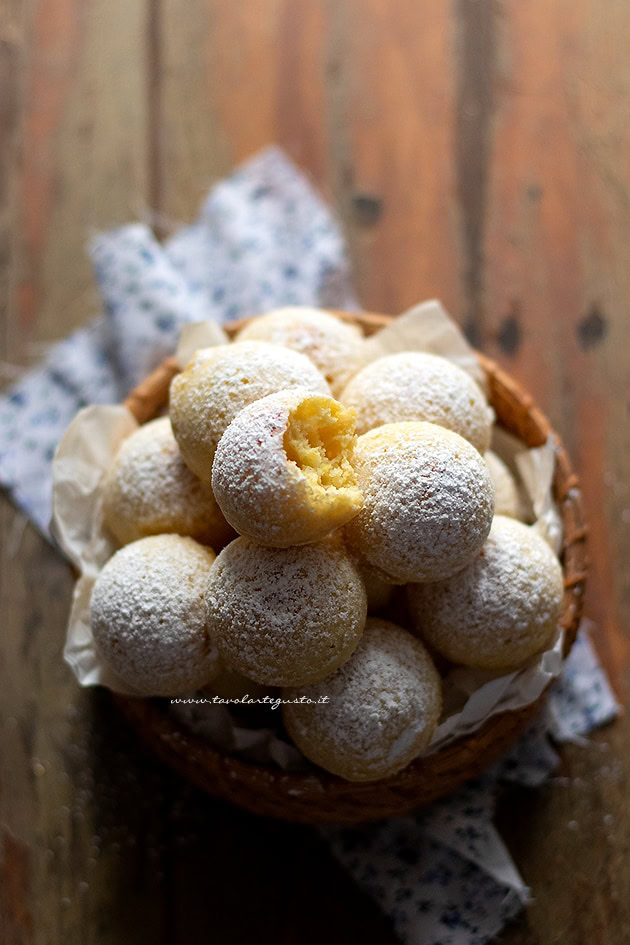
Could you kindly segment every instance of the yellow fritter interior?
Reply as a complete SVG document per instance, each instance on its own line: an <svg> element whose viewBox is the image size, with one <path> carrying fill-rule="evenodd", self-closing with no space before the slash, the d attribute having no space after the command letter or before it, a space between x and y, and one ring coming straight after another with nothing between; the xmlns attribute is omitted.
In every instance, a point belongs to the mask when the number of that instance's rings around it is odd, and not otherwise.
<svg viewBox="0 0 630 945"><path fill-rule="evenodd" d="M353 503L362 501L361 494L356 486L356 476L350 460L356 440L355 427L356 413L330 398L314 396L304 400L290 414L284 438L284 447L288 460L296 465L316 492L332 495L340 490L346 491L348 500Z"/></svg>

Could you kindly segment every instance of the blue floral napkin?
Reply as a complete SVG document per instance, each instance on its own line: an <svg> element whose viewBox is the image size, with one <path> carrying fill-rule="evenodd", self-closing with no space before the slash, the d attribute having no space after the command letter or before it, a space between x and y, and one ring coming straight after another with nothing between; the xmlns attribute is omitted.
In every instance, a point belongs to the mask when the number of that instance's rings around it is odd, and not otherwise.
<svg viewBox="0 0 630 945"><path fill-rule="evenodd" d="M220 322L283 305L300 304L356 309L343 240L336 221L301 173L275 148L258 154L210 192L197 220L161 246L146 225L134 224L95 237L90 248L106 314L55 346L40 367L28 373L0 399L0 482L47 537L51 506L51 461L55 447L76 411L87 403L117 402L165 356L174 352L181 325L213 318ZM520 909L530 895L491 821L499 783L506 779L534 786L549 776L558 760L547 736L574 740L616 715L617 706L586 635L582 634L552 695L547 714L508 755L485 776L424 813L362 828L325 830L334 854L391 918L402 940L410 945L482 945Z"/></svg>

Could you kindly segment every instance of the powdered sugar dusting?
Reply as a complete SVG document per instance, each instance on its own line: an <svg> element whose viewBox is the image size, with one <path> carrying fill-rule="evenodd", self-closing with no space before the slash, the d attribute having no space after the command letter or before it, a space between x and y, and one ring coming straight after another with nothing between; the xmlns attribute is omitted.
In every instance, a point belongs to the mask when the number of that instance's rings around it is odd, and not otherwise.
<svg viewBox="0 0 630 945"><path fill-rule="evenodd" d="M359 574L340 541L334 538L298 547L282 548L264 547L241 536L222 551L213 567L208 584L207 603L210 631L225 659L238 671L259 682L274 685L302 685L327 676L350 656L359 641L366 618L366 593Z"/></svg>
<svg viewBox="0 0 630 945"><path fill-rule="evenodd" d="M451 361L430 353L409 351L383 357L366 366L349 381L340 398L345 405L355 407L358 415L356 431L360 434L384 424L405 421L429 421L458 433L483 453L490 445L493 411L488 406L481 390L468 373Z"/></svg>
<svg viewBox="0 0 630 945"><path fill-rule="evenodd" d="M447 577L462 569L481 547L490 529L494 503L493 489L487 468L479 452L463 438L434 424L414 422L385 425L359 437L354 456L358 484L364 496L364 508L345 528L350 544L360 557L384 579L397 583L433 581Z"/></svg>
<svg viewBox="0 0 630 945"><path fill-rule="evenodd" d="M253 320L238 333L237 340L264 340L296 350L308 357L327 380L334 394L338 394L359 364L360 354L363 344L363 335L358 326L344 322L331 313L324 310L301 307L290 307L272 311Z"/></svg>
<svg viewBox="0 0 630 945"><path fill-rule="evenodd" d="M330 389L326 381L308 358L298 352L262 341L246 341L199 351L185 370L173 379L170 390L170 415L174 433L186 464L200 479L210 482L212 462L219 439L229 424L243 407L273 392L291 387L306 387L319 393L330 394Z"/></svg>
<svg viewBox="0 0 630 945"><path fill-rule="evenodd" d="M207 683L218 670L218 653L208 634L205 600L207 581L215 557L212 551L189 538L176 535L162 535L144 538L117 551L104 567L96 580L91 599L92 630L96 645L103 658L125 683L145 695L176 696L188 693Z"/></svg>
<svg viewBox="0 0 630 945"><path fill-rule="evenodd" d="M201 542L220 548L233 534L216 502L209 484L202 483L185 465L173 435L169 418L163 417L145 424L123 441L105 477L103 485L103 512L106 525L122 545L153 534L174 533L191 536Z"/></svg>
<svg viewBox="0 0 630 945"><path fill-rule="evenodd" d="M306 696L315 701L324 695L330 698L326 704L288 704L284 706L285 723L290 735L306 756L319 765L350 780L371 780L389 776L402 769L428 745L438 721L441 709L441 685L439 676L426 649L405 630L385 620L369 619L361 641L351 658L332 676L308 687L284 690L283 696L288 698Z"/></svg>
<svg viewBox="0 0 630 945"><path fill-rule="evenodd" d="M508 517L496 516L487 541L481 551L463 571L447 580L431 585L419 585L409 589L410 606L418 633L440 652L454 662L486 669L510 669L520 665L546 645L555 629L560 610L563 592L562 568L553 551L534 529Z"/></svg>
<svg viewBox="0 0 630 945"><path fill-rule="evenodd" d="M291 411L308 398L322 396L301 388L294 388L269 395L244 408L231 423L220 440L213 463L212 484L217 499L226 517L238 532L272 546L285 547L319 539L346 522L357 511L359 499L353 505L342 491L330 491L325 502L313 503L310 484L296 464L288 461L283 442Z"/></svg>

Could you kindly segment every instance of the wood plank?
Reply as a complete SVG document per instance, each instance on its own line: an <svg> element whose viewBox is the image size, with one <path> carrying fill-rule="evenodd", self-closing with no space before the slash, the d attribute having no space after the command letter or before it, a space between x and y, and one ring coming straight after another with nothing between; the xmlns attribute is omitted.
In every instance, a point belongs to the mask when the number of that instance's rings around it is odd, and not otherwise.
<svg viewBox="0 0 630 945"><path fill-rule="evenodd" d="M34 7L28 71L24 93L27 102L22 129L19 210L20 257L16 298L18 322L12 346L16 359L25 360L29 341L39 342L58 339L97 310L99 306L85 245L93 229L114 226L138 215L146 204L147 150L145 67L145 38L146 4L96 3L73 0L43 0Z"/></svg>
<svg viewBox="0 0 630 945"><path fill-rule="evenodd" d="M606 19L595 2L546 4L541 0L527 4L505 3L495 25L497 50L493 106L493 134L485 245L483 342L533 391L564 437L582 475L585 497L592 514L592 566L587 611L602 628L602 651L618 684L630 654L627 631L622 629L630 598L624 554L630 549L628 531L619 525L630 502L621 467L630 445L622 392L630 386L630 365L616 353L630 344L630 329L626 315L629 280L626 263L630 249L630 218L618 210L629 199L630 140L625 132L627 111L623 104L630 78L630 71L620 67L630 18L628 6L614 3Z"/></svg>
<svg viewBox="0 0 630 945"><path fill-rule="evenodd" d="M0 88L2 92L0 99L0 340L4 358L10 346L10 324L13 314L13 282L15 275L12 263L15 257L14 224L17 198L17 184L14 170L18 157L21 112L20 108L21 88L23 78L26 41L25 30L25 17L22 0L2 0L0 7ZM0 385L8 374L7 366L3 364L3 370L0 374Z"/></svg>
<svg viewBox="0 0 630 945"><path fill-rule="evenodd" d="M627 760L628 731L625 725L618 725L592 738L587 746L562 746L562 768L550 783L535 791L513 789L504 796L500 819L512 851L535 897L532 905L499 939L498 945L546 945L550 943L625 942L630 935L630 913L627 900L629 877L627 850L630 842L630 825L627 815L627 799L630 788L630 767Z"/></svg>
<svg viewBox="0 0 630 945"><path fill-rule="evenodd" d="M158 55L162 64L161 96L162 158L163 171L159 211L174 219L189 219L195 214L201 197L212 182L229 171L233 166L269 144L279 144L326 191L331 192L327 166L328 134L324 102L326 17L324 5L315 0L295 4L287 0L262 0L255 4L233 4L226 0L191 0L184 9L176 0L164 0L161 6L161 44Z"/></svg>
<svg viewBox="0 0 630 945"><path fill-rule="evenodd" d="M165 0L162 9L163 185L162 212L176 219L191 216L207 183L266 144L278 143L313 179L325 196L336 201L350 243L360 296L367 307L394 312L432 293L441 296L456 314L460 311L458 220L451 204L456 172L453 152L455 129L455 83L449 80L453 25L444 8L432 8L421 13L409 2L394 12L380 0L366 6L350 3L329 7L313 0L298 5L282 0L267 0L254 6L195 2L187 4L185 16L175 0Z"/></svg>
<svg viewBox="0 0 630 945"><path fill-rule="evenodd" d="M439 296L455 316L463 320L464 308L459 276L461 271L459 213L453 199L457 185L456 126L456 78L453 71L454 23L448 5L401 2L394 6L384 0L351 0L333 7L330 95L337 195L350 240L360 296L366 308L377 311L396 312L426 297Z"/></svg>
<svg viewBox="0 0 630 945"><path fill-rule="evenodd" d="M605 16L593 0L550 4L534 0L527 4L503 2L491 25L494 35L491 132L481 274L482 296L479 330L482 345L530 388L566 440L580 474L591 527L591 567L585 612L599 625L595 641L621 697L627 697L630 675L628 554L630 550L628 485L623 470L630 447L626 395L630 387L630 366L626 357L630 336L626 313L629 281L626 263L630 246L630 218L623 210L630 198L630 140L627 134L627 96L630 73L625 63L625 41L630 25L628 5L612 3ZM629 888L627 795L630 766L627 719L623 718L586 748L564 748L562 777L535 795L506 798L504 831L537 900L501 943L620 941L629 936L630 910L622 891ZM519 817L515 818L509 804L518 803Z"/></svg>
<svg viewBox="0 0 630 945"><path fill-rule="evenodd" d="M3 603L3 686L0 695L0 716L3 722L3 763L0 777L2 901L0 905L2 940L12 943L163 941L163 913L150 904L162 901L163 878L155 868L163 830L160 802L164 773L144 760L135 763L136 749L125 728L113 720L108 697L81 691L60 658L73 580L67 566L3 497L0 501L0 593ZM4 5L0 34L0 71L11 80L2 86L2 135L0 139L0 244L2 248L2 361L13 363L27 359L32 345L62 336L87 318L94 291L84 243L90 229L127 220L144 194L146 172L145 3L130 6L120 0L42 0L35 4L15 1ZM143 802L147 791L159 800L148 808Z"/></svg>

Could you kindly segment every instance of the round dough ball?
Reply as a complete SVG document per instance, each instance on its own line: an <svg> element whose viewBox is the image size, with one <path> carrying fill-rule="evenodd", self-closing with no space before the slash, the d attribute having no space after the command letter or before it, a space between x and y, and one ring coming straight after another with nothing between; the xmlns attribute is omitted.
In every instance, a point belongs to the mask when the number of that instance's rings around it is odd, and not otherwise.
<svg viewBox="0 0 630 945"><path fill-rule="evenodd" d="M526 519L525 505L518 484L508 467L498 455L491 451L487 451L484 456L493 484L495 496L495 515L502 515L522 520Z"/></svg>
<svg viewBox="0 0 630 945"><path fill-rule="evenodd" d="M210 575L206 598L210 632L216 641L222 657L237 671L258 682L271 685L303 685L320 679L337 669L351 654L357 645L364 627L367 606L365 590L359 573L340 542L335 539L284 549L264 547L241 536L227 546L218 557Z"/></svg>
<svg viewBox="0 0 630 945"><path fill-rule="evenodd" d="M518 667L540 651L550 642L556 628L563 597L563 573L558 559L544 540L534 529L508 517L496 516L486 544L465 569L447 580L435 584L413 586L408 589L410 609L417 632L430 646L455 663L488 670L510 670Z"/></svg>
<svg viewBox="0 0 630 945"><path fill-rule="evenodd" d="M334 395L339 393L358 365L363 341L363 334L358 326L343 321L328 311L304 307L287 307L272 311L251 320L236 336L237 341L262 340L293 349L307 356L327 380Z"/></svg>
<svg viewBox="0 0 630 945"><path fill-rule="evenodd" d="M470 443L458 435L434 424L419 422L403 422L379 427L358 438L353 460L358 484L364 496L364 507L345 529L350 547L368 567L389 583L427 582L441 580L461 570L480 549L488 534L492 522L494 499L489 473L481 455Z"/></svg>
<svg viewBox="0 0 630 945"><path fill-rule="evenodd" d="M269 395L245 407L230 424L219 442L213 463L212 486L217 500L226 518L239 533L267 545L282 547L301 544L319 539L351 519L361 508L362 498L350 460L356 439L354 431L355 415L331 398L294 388Z"/></svg>
<svg viewBox="0 0 630 945"><path fill-rule="evenodd" d="M394 775L420 754L428 746L439 719L442 701L440 677L425 647L407 631L385 620L369 619L359 646L347 662L333 675L306 688L284 690L282 698L295 699L307 698L312 701L283 704L283 718L289 735L307 758L329 771L351 781L370 781ZM329 701L320 703L325 696Z"/></svg>
<svg viewBox="0 0 630 945"><path fill-rule="evenodd" d="M353 377L339 396L344 405L357 409L357 432L361 434L384 424L406 421L428 421L458 433L483 453L490 445L493 412L488 406L482 392L473 379L461 368L447 359L423 352L402 352L383 357L367 365Z"/></svg>
<svg viewBox="0 0 630 945"><path fill-rule="evenodd" d="M214 455L220 437L239 411L249 404L269 394L283 389L302 386L322 394L330 394L327 382L308 358L298 352L262 341L248 341L199 350L183 372L175 376L170 386L170 416L174 434L187 466L203 481L210 482Z"/></svg>
<svg viewBox="0 0 630 945"><path fill-rule="evenodd" d="M209 682L219 669L218 651L209 637L204 599L209 575L215 556L212 550L195 542L192 538L175 535L159 535L141 539L118 550L102 569L94 585L91 600L92 631L96 646L104 661L129 687L144 695L177 697L188 694Z"/></svg>
<svg viewBox="0 0 630 945"><path fill-rule="evenodd" d="M103 484L103 512L105 524L120 544L125 544L150 535L176 533L216 547L222 547L233 535L216 502L209 484L203 483L190 471L184 462L172 432L169 417L163 417L145 424L123 441L105 476Z"/></svg>

